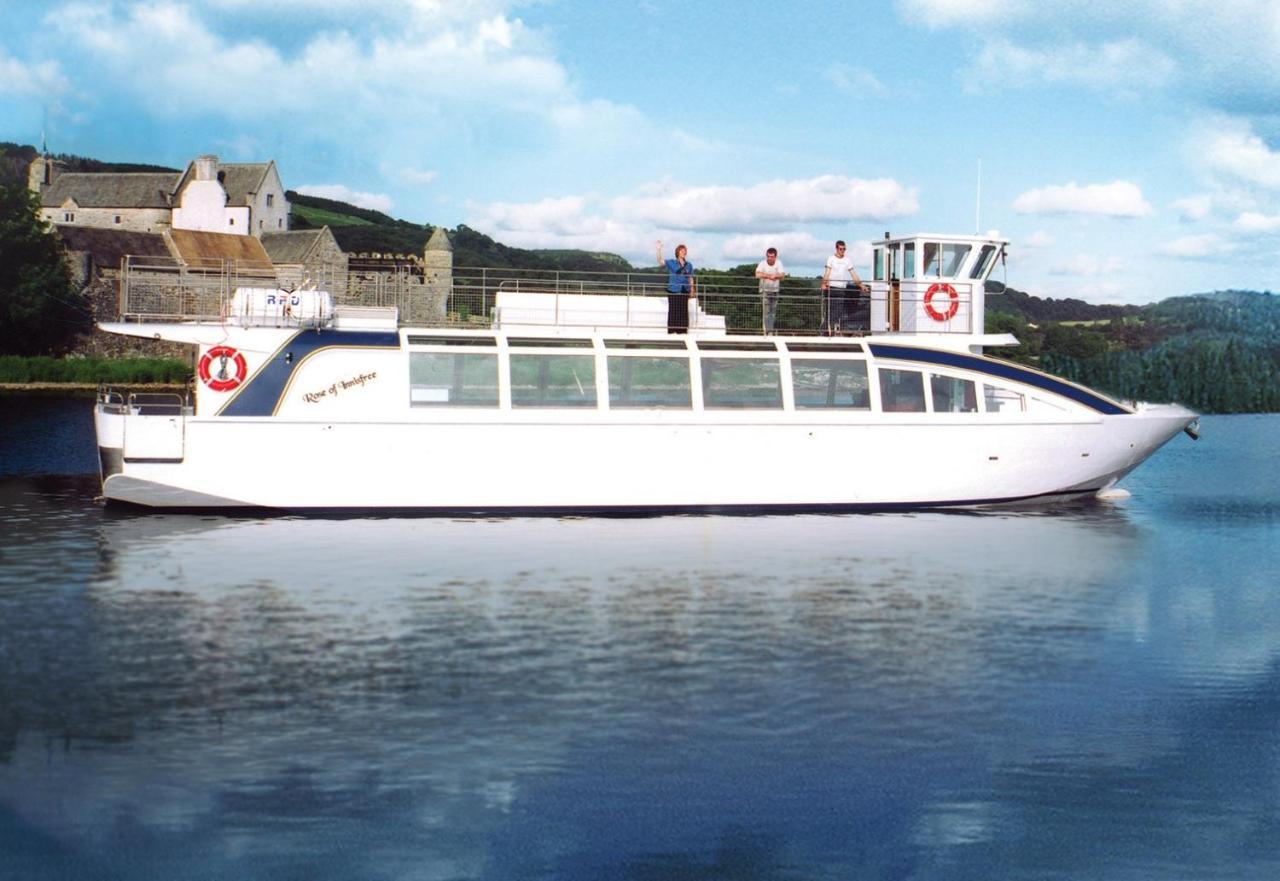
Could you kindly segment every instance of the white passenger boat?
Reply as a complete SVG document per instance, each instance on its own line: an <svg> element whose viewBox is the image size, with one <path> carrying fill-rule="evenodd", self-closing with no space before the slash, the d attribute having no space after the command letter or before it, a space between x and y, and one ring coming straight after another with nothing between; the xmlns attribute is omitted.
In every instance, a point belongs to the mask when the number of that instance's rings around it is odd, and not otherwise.
<svg viewBox="0 0 1280 881"><path fill-rule="evenodd" d="M101 325L107 331L192 344L198 356L193 394L180 401L105 393L95 409L105 498L152 507L513 513L583 513L833 511L980 505L1104 492L1179 432L1194 432L1195 414L1181 406L1125 403L1071 382L983 354L983 348L1016 342L1009 335L983 335L984 283L1008 243L995 237L917 235L874 242L874 273L860 328L835 337L816 289L781 306L780 324L803 324L805 308L816 320L775 335L760 335L758 296L735 302L705 281L691 307L688 334L666 333L667 299L653 279L602 292L604 284L506 283L483 288L469 310L461 306L475 291L453 276L441 320L405 327L394 307L345 306L327 292L224 285L214 314L197 321L179 308L163 318L126 307L127 321ZM754 314L755 333L743 333L742 314Z"/></svg>

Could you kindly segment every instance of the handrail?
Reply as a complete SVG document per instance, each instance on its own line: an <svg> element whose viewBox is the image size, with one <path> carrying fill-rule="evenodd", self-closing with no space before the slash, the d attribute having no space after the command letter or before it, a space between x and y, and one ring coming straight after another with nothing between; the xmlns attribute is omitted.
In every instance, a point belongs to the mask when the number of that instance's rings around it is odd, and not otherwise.
<svg viewBox="0 0 1280 881"><path fill-rule="evenodd" d="M164 258L129 256L122 261L121 318L127 321L226 321L231 318L232 296L241 287L274 287L286 290L314 288L330 292L334 306L395 307L401 324L425 327L490 327L499 317L499 299L509 295L544 294L554 298L550 312L541 320L523 320L518 323L554 325L574 320L563 299L567 294L626 298L613 319L591 321L592 326L648 327L666 300L667 273L656 268L633 270L546 270L493 267L456 267L446 273L412 265L389 272L342 269L336 266L303 275L295 268L273 266L257 261L200 259L191 265ZM937 301L933 310L925 310L925 289L934 279L870 283L868 296L853 310L833 291L823 292L818 278L784 278L777 298L775 334L849 334L869 329L968 334L982 329L971 326L982 282L951 281L947 302ZM751 276L713 272L696 275L699 314L723 319L725 331L736 334L764 334L764 314L758 280Z"/></svg>

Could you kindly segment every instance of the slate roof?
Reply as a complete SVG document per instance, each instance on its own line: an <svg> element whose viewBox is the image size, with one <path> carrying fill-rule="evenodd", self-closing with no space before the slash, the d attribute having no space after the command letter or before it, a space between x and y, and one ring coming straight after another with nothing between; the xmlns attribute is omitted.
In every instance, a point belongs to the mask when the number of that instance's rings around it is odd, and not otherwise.
<svg viewBox="0 0 1280 881"><path fill-rule="evenodd" d="M46 208L58 208L69 198L82 208L171 208L170 195L178 178L174 172L160 173L64 173L57 176L52 183L41 191L41 205Z"/></svg>
<svg viewBox="0 0 1280 881"><path fill-rule="evenodd" d="M227 194L227 206L244 207L249 204L248 197L249 193L258 193L261 189L272 163L224 163L218 162L215 173L220 174L222 185ZM181 192L187 183L195 179L195 163L191 162L178 180L173 190L175 195Z"/></svg>
<svg viewBox="0 0 1280 881"><path fill-rule="evenodd" d="M92 256L95 266L119 269L123 257L127 255L168 258L172 256L162 234L70 225L58 225L54 228L67 249L73 252L87 252Z"/></svg>
<svg viewBox="0 0 1280 881"><path fill-rule="evenodd" d="M264 232L261 236L262 245L274 264L302 264L319 242L327 228L310 230L300 230L281 232Z"/></svg>
<svg viewBox="0 0 1280 881"><path fill-rule="evenodd" d="M206 232L173 228L167 234L180 260L190 266L198 266L212 261L233 260L248 263L257 263L266 267L270 265L270 260L260 241L253 236Z"/></svg>

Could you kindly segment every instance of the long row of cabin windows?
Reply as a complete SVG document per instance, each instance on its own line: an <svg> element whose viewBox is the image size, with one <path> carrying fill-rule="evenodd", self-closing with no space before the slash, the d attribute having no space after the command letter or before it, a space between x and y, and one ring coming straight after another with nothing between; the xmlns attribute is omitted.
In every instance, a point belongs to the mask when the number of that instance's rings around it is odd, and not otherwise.
<svg viewBox="0 0 1280 881"><path fill-rule="evenodd" d="M964 378L902 368L881 367L876 371L881 409L886 412L921 413L932 412L979 413L979 395L986 413L1010 413L1033 409L1063 409L1057 405L1004 388ZM453 352L415 352L410 355L411 402L416 406L499 407L498 353ZM511 405L515 408L597 408L596 357L587 354L514 352L509 355ZM693 409L693 393L688 358L659 355L611 355L606 358L608 377L608 404L611 409L648 408ZM783 409L782 370L778 358L704 357L699 360L703 409ZM795 409L869 410L872 406L867 361L806 358L793 358L789 375Z"/></svg>

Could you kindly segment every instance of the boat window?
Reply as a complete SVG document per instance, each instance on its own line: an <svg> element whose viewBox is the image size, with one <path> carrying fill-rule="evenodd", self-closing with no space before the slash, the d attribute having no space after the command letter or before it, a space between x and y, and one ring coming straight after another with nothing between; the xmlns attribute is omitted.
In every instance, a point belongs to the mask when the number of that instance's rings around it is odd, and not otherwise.
<svg viewBox="0 0 1280 881"><path fill-rule="evenodd" d="M959 271L972 246L963 244L926 242L923 249L923 276L954 277Z"/></svg>
<svg viewBox="0 0 1280 881"><path fill-rule="evenodd" d="M878 247L873 249L874 258L873 269L873 280L885 280L884 253L884 248Z"/></svg>
<svg viewBox="0 0 1280 881"><path fill-rule="evenodd" d="M663 339L659 340L651 339L605 339L605 348L618 349L641 349L686 350L687 346L685 341L681 339Z"/></svg>
<svg viewBox="0 0 1280 881"><path fill-rule="evenodd" d="M954 277L958 275L968 255L972 249L972 245L944 244L942 250L942 275L948 277Z"/></svg>
<svg viewBox="0 0 1280 881"><path fill-rule="evenodd" d="M862 345L857 343L831 342L790 342L786 344L788 351L794 353L859 353L863 351Z"/></svg>
<svg viewBox="0 0 1280 881"><path fill-rule="evenodd" d="M930 385L934 412L950 412L969 413L978 411L974 381L946 376L930 375Z"/></svg>
<svg viewBox="0 0 1280 881"><path fill-rule="evenodd" d="M553 337L537 337L533 338L508 338L509 347L556 348L593 348L593 343L592 339Z"/></svg>
<svg viewBox="0 0 1280 881"><path fill-rule="evenodd" d="M701 363L704 406L709 409L781 409L782 403L779 361L775 359L755 358L702 358Z"/></svg>
<svg viewBox="0 0 1280 881"><path fill-rule="evenodd" d="M976 261L973 269L970 274L970 279L978 279L985 278L988 272L996 254L996 246L988 244L983 246Z"/></svg>
<svg viewBox="0 0 1280 881"><path fill-rule="evenodd" d="M908 243L903 245L903 261L902 278L915 278L915 243Z"/></svg>
<svg viewBox="0 0 1280 881"><path fill-rule="evenodd" d="M866 361L857 360L838 360L794 359L791 368L795 404L796 408L813 409L839 408L844 409L870 409L870 401Z"/></svg>
<svg viewBox="0 0 1280 881"><path fill-rule="evenodd" d="M1024 398L1022 394L1007 389L983 384L985 408L988 413L1008 413L1021 412L1025 409Z"/></svg>
<svg viewBox="0 0 1280 881"><path fill-rule="evenodd" d="M409 335L407 339L408 344L412 346L421 345L452 346L479 346L492 347L496 346L496 340L492 337L454 336L437 336Z"/></svg>
<svg viewBox="0 0 1280 881"><path fill-rule="evenodd" d="M609 404L611 408L670 408L691 409L691 393L689 359L673 357L640 357L612 356L607 359L609 383Z"/></svg>
<svg viewBox="0 0 1280 881"><path fill-rule="evenodd" d="M594 368L595 358L590 355L515 353L510 355L511 395L513 407L596 407L596 394Z"/></svg>
<svg viewBox="0 0 1280 881"><path fill-rule="evenodd" d="M881 368L878 372L881 396L882 411L887 412L925 412L925 404L923 380L923 374L917 371Z"/></svg>
<svg viewBox="0 0 1280 881"><path fill-rule="evenodd" d="M435 352L412 352L410 356L410 397L412 406L450 406L497 407L499 402L497 354L491 353Z"/></svg>
<svg viewBox="0 0 1280 881"><path fill-rule="evenodd" d="M698 341L697 346L700 350L707 351L764 351L773 352L777 350L776 342L752 341L739 341Z"/></svg>

